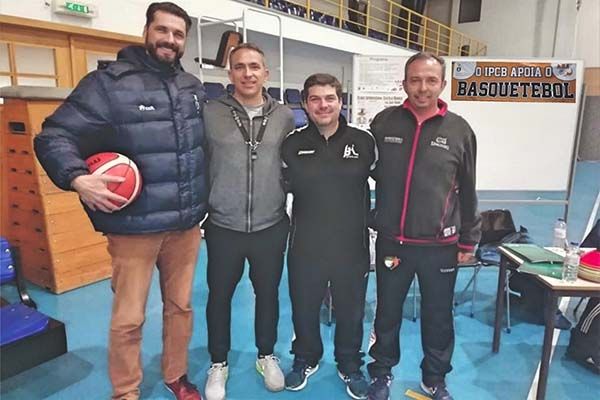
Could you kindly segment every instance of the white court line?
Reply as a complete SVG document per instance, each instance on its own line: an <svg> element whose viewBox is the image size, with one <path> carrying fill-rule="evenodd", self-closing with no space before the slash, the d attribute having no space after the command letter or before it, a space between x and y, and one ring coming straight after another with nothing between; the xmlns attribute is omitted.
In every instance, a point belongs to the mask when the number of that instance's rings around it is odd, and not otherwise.
<svg viewBox="0 0 600 400"><path fill-rule="evenodd" d="M594 224L595 219L599 208L600 202L600 190L599 190L594 206L591 213L583 236L580 242L582 242L591 230ZM541 362L538 364L530 390L528 394L527 400L535 400L537 395L537 388L539 379L539 375ZM555 348L559 338L561 330L555 328L553 335L552 347L550 357L550 363L551 363ZM560 302L559 308L564 315L569 304L570 298L568 297L563 297Z"/></svg>

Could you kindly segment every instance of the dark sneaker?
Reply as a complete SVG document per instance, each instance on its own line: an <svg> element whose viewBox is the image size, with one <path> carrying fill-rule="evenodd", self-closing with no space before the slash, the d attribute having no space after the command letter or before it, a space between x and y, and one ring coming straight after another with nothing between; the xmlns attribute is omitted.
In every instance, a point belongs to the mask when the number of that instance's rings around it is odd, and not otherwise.
<svg viewBox="0 0 600 400"><path fill-rule="evenodd" d="M567 330L571 329L572 325L570 321L564 316L560 310L558 310L555 316L554 325L555 329L566 330Z"/></svg>
<svg viewBox="0 0 600 400"><path fill-rule="evenodd" d="M368 390L368 400L388 400L390 397L390 391L389 387L393 378L391 375L381 375L383 376L374 377L372 380Z"/></svg>
<svg viewBox="0 0 600 400"><path fill-rule="evenodd" d="M446 386L444 382L440 382L431 387L427 386L421 381L421 389L433 399L431 400L453 400L453 398L448 391Z"/></svg>
<svg viewBox="0 0 600 400"><path fill-rule="evenodd" d="M338 376L345 382L346 386L346 390L348 394L351 398L360 400L363 399L367 399L368 392L369 388L369 384L363 374L360 370L346 375L342 373L338 369Z"/></svg>
<svg viewBox="0 0 600 400"><path fill-rule="evenodd" d="M170 383L165 383L166 388L174 395L177 400L203 400L196 386L192 384L188 381L187 375L182 375L177 381Z"/></svg>
<svg viewBox="0 0 600 400"><path fill-rule="evenodd" d="M297 391L301 390L306 386L308 378L315 373L318 369L320 365L310 366L305 360L299 359L295 359L292 369L285 377L285 389L292 391Z"/></svg>
<svg viewBox="0 0 600 400"><path fill-rule="evenodd" d="M591 348L585 345L590 342L585 340L585 335L580 332L577 328L571 330L570 342L566 352L567 357L572 359L585 368L599 375L600 375L600 351L597 351L596 354L592 354Z"/></svg>

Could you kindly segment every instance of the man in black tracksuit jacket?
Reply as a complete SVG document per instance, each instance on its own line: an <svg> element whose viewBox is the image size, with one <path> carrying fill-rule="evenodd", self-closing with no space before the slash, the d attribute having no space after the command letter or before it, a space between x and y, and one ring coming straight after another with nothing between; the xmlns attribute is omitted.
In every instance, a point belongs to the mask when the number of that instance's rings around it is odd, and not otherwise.
<svg viewBox="0 0 600 400"><path fill-rule="evenodd" d="M451 369L450 363L454 345L454 333L452 309L457 263L469 260L480 237L480 225L475 187L476 140L473 131L463 118L448 111L447 105L438 98L445 85L443 59L419 52L407 61L403 84L409 98L401 106L389 108L379 113L371 123L371 130L376 140L379 153L379 160L374 175L376 182L376 208L374 226L378 232L376 248L377 294L377 309L373 335L369 353L375 360L367 366L373 380L368 398L376 400L389 398L389 385L392 378L391 370L400 360L399 336L403 304L415 274L418 276L421 295L421 331L424 356L421 366L423 390L434 398L448 400L452 398L445 385L445 376Z"/></svg>
<svg viewBox="0 0 600 400"><path fill-rule="evenodd" d="M363 334L363 320L369 261L367 219L369 204L369 189L367 180L376 159L375 142L370 133L348 126L341 112L341 85L335 77L327 74L315 74L307 79L304 85L304 100L310 123L287 136L282 145L282 158L286 183L293 196L292 222L288 253L288 271L295 337L292 348L295 359L293 369L286 377L286 389L300 391L306 384L307 378L318 369L318 363L324 352L320 335L319 312L322 299L329 281L331 285L333 303L336 311L335 354L340 377L346 382L348 394L354 398L365 398L368 385L360 370L362 363L361 345Z"/></svg>

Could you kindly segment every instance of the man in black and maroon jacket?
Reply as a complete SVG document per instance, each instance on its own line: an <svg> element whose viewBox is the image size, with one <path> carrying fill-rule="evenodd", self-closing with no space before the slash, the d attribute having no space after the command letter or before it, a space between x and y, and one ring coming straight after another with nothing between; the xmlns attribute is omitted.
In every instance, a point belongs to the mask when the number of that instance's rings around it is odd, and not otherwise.
<svg viewBox="0 0 600 400"><path fill-rule="evenodd" d="M399 336L403 304L415 274L418 276L421 294L421 329L424 357L422 363L422 389L435 399L452 400L445 384L445 375L452 369L451 360L454 344L452 304L457 271L456 264L472 259L474 249L480 238L480 224L475 186L476 141L473 131L463 118L448 111L447 105L438 98L445 86L443 59L426 53L417 53L406 62L403 85L408 97L403 105L386 109L375 117L370 126L380 154L378 163L373 175L376 180L376 207L374 226L378 232L376 269L377 273L377 309L370 354L375 360L367 366L372 380L368 399L388 399L392 368L400 359Z"/></svg>
<svg viewBox="0 0 600 400"><path fill-rule="evenodd" d="M367 220L370 199L367 181L376 160L375 140L368 132L348 126L344 117L340 115L342 86L334 76L327 74L313 74L304 83L304 105L310 120L308 125L289 134L283 142L281 151L284 168L283 172L287 188L293 195L292 221L288 254L288 271L293 323L295 336L292 346L294 361L292 369L286 376L285 385L288 390L297 391L306 387L308 377L317 371L323 350L320 333L319 312L322 299L329 281L331 285L333 304L336 310L335 355L339 375L346 385L348 394L355 399L365 399L369 385L360 369L363 363L361 349L363 334L363 321L369 264Z"/></svg>

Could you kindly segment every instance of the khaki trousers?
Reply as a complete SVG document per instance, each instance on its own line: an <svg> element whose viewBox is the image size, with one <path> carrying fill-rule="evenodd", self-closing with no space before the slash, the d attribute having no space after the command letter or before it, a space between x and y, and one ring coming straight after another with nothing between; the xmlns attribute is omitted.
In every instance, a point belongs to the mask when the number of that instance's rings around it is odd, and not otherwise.
<svg viewBox="0 0 600 400"><path fill-rule="evenodd" d="M194 274L201 238L199 225L187 230L138 235L108 235L108 250L112 258L113 271L111 285L114 292L109 344L109 373L113 388L113 399L139 399L139 386L142 380L141 346L142 329L145 319L145 310L155 264L158 269L163 306L163 347L161 367L164 381L170 383L187 373L188 345L191 337L193 320L191 304L191 294Z"/></svg>

